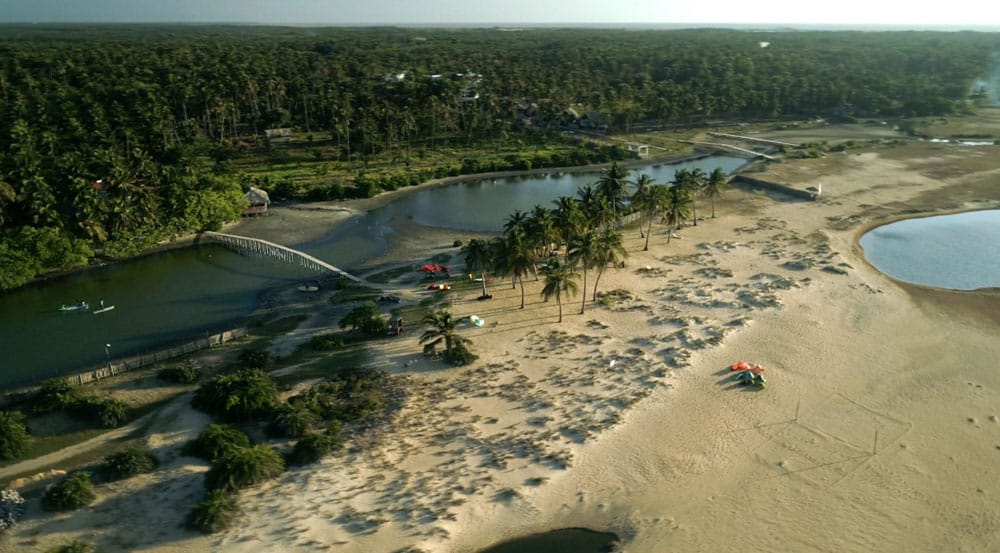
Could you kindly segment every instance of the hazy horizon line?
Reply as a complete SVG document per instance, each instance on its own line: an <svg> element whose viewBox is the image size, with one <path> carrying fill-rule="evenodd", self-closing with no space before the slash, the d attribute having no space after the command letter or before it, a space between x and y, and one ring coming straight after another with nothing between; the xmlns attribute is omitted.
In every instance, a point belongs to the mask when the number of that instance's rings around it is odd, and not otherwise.
<svg viewBox="0 0 1000 553"><path fill-rule="evenodd" d="M1000 32L1000 24L891 24L869 23L755 23L686 22L674 23L625 22L406 22L274 22L248 21L3 21L0 26L64 25L79 26L171 25L186 26L198 26L221 25L244 26L316 28L341 27L395 27L418 28L446 28L455 29L466 28L514 30L524 28L536 29L549 28L659 29L729 28L733 29L768 30L806 29L813 30L912 30L979 31Z"/></svg>

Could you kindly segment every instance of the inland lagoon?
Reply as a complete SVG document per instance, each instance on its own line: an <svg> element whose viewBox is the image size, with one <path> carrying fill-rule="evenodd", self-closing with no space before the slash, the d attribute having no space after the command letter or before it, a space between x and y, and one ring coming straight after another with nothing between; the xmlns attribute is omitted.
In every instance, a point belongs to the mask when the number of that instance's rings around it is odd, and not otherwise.
<svg viewBox="0 0 1000 553"><path fill-rule="evenodd" d="M985 210L946 215L902 220L873 229L861 237L860 243L869 262L884 273L895 279L923 285L959 290L969 290L1000 287L1000 210Z"/></svg>

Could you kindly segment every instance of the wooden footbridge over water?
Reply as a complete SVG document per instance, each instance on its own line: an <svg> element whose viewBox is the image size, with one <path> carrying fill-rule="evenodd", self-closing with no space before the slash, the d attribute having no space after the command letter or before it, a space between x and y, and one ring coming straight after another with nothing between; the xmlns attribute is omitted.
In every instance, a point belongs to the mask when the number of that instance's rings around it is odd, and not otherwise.
<svg viewBox="0 0 1000 553"><path fill-rule="evenodd" d="M239 251L261 256L273 258L283 262L296 264L318 272L331 272L357 282L361 282L361 279L313 256L297 250L261 239L208 231L202 234L207 237L215 240L226 246Z"/></svg>

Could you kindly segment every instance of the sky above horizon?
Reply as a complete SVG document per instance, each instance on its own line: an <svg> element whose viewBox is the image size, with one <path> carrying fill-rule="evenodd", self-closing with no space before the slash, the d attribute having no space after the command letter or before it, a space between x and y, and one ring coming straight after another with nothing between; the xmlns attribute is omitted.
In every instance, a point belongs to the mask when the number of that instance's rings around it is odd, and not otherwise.
<svg viewBox="0 0 1000 553"><path fill-rule="evenodd" d="M576 23L581 24L693 24L697 23L916 26L962 26L977 27L1000 26L1000 9L990 8L980 0L955 0L939 3L908 3L902 8L898 2L873 2L869 0L843 0L833 3L779 0L693 2L688 0L379 0L0 0L0 23L47 23L51 22L114 23L162 22L288 24L302 25L463 24L483 25Z"/></svg>

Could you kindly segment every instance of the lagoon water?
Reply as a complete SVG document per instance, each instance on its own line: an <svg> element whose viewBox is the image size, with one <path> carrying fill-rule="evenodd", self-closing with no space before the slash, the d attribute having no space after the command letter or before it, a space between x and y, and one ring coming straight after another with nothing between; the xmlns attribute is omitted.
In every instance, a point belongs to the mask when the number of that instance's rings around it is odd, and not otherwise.
<svg viewBox="0 0 1000 553"><path fill-rule="evenodd" d="M876 228L862 236L860 243L868 260L883 273L902 281L950 289L970 290L1000 286L1000 210L987 210L948 215L904 220Z"/></svg>
<svg viewBox="0 0 1000 553"><path fill-rule="evenodd" d="M259 294L268 288L293 285L317 276L301 268L265 259L242 256L217 246L201 246L166 252L30 285L0 296L0 389L99 366L111 359L149 352L166 345L243 323L257 305ZM553 198L574 195L580 186L594 183L599 176L592 172L476 181L416 191L380 208L345 222L328 237L313 243L293 246L349 271L386 250L391 225L393 218L408 218L426 226L483 231L497 230L514 210L528 211L536 204L551 207ZM747 160L725 156L712 156L682 163L651 166L632 171L632 176L643 172L659 183L668 183L679 168L699 168L707 173L718 167L730 174ZM102 298L117 309L97 316L87 312L58 312L58 306L84 300L94 305Z"/></svg>

